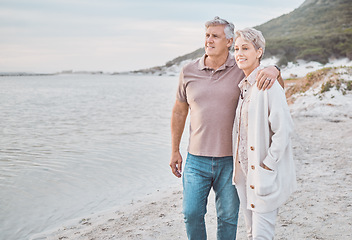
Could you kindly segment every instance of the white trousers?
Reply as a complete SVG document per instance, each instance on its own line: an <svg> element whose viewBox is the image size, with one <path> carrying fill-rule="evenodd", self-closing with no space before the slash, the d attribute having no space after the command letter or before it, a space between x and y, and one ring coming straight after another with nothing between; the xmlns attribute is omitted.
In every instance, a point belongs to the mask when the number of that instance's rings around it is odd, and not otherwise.
<svg viewBox="0 0 352 240"><path fill-rule="evenodd" d="M271 212L264 213L260 213L247 209L247 203L246 178L239 163L236 166L236 186L238 194L240 201L241 210L243 213L246 226L248 240L273 240L275 235L275 226L276 220L278 213L278 209Z"/></svg>

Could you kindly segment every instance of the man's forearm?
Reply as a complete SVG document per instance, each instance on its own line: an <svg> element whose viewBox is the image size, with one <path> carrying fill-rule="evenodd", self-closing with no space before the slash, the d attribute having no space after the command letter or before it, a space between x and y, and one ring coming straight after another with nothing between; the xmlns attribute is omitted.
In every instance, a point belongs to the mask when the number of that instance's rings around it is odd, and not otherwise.
<svg viewBox="0 0 352 240"><path fill-rule="evenodd" d="M184 129L187 116L187 114L181 114L173 112L172 114L171 123L171 142L172 152L176 152L179 151L179 148L182 136Z"/></svg>
<svg viewBox="0 0 352 240"><path fill-rule="evenodd" d="M277 80L282 87L284 88L284 84L283 80L281 76L281 73L278 67L274 66L270 66L260 70L259 70L256 77L257 85L258 88L263 90L268 89L270 89L276 80L277 78Z"/></svg>
<svg viewBox="0 0 352 240"><path fill-rule="evenodd" d="M281 72L279 72L279 77L278 75L277 79L279 83L282 87L283 89L284 87L284 81L281 75Z"/></svg>

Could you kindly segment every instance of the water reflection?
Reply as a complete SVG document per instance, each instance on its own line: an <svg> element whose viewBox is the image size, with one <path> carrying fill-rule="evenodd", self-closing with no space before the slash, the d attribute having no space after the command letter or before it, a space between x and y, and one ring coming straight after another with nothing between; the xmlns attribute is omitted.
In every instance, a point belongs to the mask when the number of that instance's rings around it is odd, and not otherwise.
<svg viewBox="0 0 352 240"><path fill-rule="evenodd" d="M65 220L125 203L134 196L148 193L154 188L162 188L177 181L170 173L168 165L169 155L169 123L170 113L174 99L177 81L176 77L120 76L61 75L44 77L0 77L0 181L0 231L5 239L25 239L30 235L60 223Z"/></svg>

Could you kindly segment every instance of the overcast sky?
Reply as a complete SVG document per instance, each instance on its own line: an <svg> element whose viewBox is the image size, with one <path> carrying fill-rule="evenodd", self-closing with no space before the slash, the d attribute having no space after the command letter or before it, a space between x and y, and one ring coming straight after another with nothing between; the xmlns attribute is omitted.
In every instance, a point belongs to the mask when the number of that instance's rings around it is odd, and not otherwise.
<svg viewBox="0 0 352 240"><path fill-rule="evenodd" d="M302 4L305 0L268 0L264 1L245 0L239 1L231 0L96 0L0 0L0 72L26 71L31 72L57 72L62 70L115 72L133 70L162 65L176 57L189 53L203 46L204 32L204 22L211 19L215 16L219 16L233 22L236 28L252 27L266 22L283 14L290 12Z"/></svg>

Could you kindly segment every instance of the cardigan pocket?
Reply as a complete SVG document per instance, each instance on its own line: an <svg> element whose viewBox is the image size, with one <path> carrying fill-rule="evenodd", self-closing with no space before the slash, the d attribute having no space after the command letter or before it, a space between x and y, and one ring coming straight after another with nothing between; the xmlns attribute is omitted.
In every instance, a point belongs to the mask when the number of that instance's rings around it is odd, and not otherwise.
<svg viewBox="0 0 352 240"><path fill-rule="evenodd" d="M278 189L277 176L277 171L275 171L267 170L259 166L259 167L256 168L258 169L257 176L257 180L258 180L256 185L257 185L255 189L256 189L256 194L260 196L265 196L269 195L274 192Z"/></svg>

